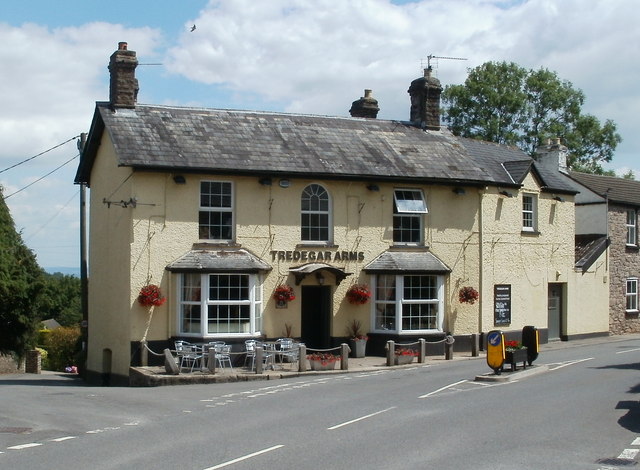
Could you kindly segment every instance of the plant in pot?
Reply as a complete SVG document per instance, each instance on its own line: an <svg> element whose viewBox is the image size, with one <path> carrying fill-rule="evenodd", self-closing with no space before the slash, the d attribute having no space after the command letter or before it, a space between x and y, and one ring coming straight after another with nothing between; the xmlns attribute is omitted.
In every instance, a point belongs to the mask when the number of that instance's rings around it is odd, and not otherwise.
<svg viewBox="0 0 640 470"><path fill-rule="evenodd" d="M274 291L273 297L276 301L276 306L280 308L284 308L289 301L295 300L295 294L293 289L290 285L282 284L276 287Z"/></svg>
<svg viewBox="0 0 640 470"><path fill-rule="evenodd" d="M365 357L366 345L368 338L362 331L362 323L358 320L354 319L349 322L347 328L349 339L349 343L351 351L351 357L358 358Z"/></svg>
<svg viewBox="0 0 640 470"><path fill-rule="evenodd" d="M418 356L418 352L413 349L404 347L400 347L395 349L395 359L394 363L397 365L402 365L412 363L414 358Z"/></svg>
<svg viewBox="0 0 640 470"><path fill-rule="evenodd" d="M363 285L354 285L349 288L346 294L348 301L353 304L366 304L369 300L371 296L371 293L367 285L361 284Z"/></svg>
<svg viewBox="0 0 640 470"><path fill-rule="evenodd" d="M508 340L504 342L505 350L505 364L510 364L513 371L515 368L517 363L522 362L525 368L528 357L528 353L527 349L520 341L512 340Z"/></svg>

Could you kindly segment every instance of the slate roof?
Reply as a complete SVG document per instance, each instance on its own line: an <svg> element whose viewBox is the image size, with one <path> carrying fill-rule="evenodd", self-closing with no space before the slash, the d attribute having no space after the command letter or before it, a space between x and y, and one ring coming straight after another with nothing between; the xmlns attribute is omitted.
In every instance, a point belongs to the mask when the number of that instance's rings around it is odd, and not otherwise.
<svg viewBox="0 0 640 470"><path fill-rule="evenodd" d="M368 273L391 273L400 271L404 273L416 272L446 273L450 273L451 269L435 255L428 251L393 251L389 250L381 254L362 269Z"/></svg>
<svg viewBox="0 0 640 470"><path fill-rule="evenodd" d="M447 131L424 131L406 122L382 120L165 106L137 105L135 109L112 109L107 102L97 103L87 144L76 175L76 182L90 183L91 169L98 150L101 135L106 130L114 143L119 165L148 170L216 173L225 174L258 174L264 176L297 176L330 178L409 181L419 179L425 182L478 185L488 184L517 187L523 171L530 167L532 160L519 149L475 140L455 137ZM516 171L515 179L509 171Z"/></svg>
<svg viewBox="0 0 640 470"><path fill-rule="evenodd" d="M218 271L239 272L260 272L272 270L272 267L262 260L245 249L196 249L188 252L168 265L166 269L173 272L191 272L195 271L208 272Z"/></svg>
<svg viewBox="0 0 640 470"><path fill-rule="evenodd" d="M587 235L576 235L575 240L575 267L582 272L586 272L602 253L606 250L610 243L610 241L606 235L594 234Z"/></svg>
<svg viewBox="0 0 640 470"><path fill-rule="evenodd" d="M609 201L621 204L630 205L640 207L640 181L631 180L622 178L576 172L569 172L571 178L583 185L592 191L603 197L607 197Z"/></svg>

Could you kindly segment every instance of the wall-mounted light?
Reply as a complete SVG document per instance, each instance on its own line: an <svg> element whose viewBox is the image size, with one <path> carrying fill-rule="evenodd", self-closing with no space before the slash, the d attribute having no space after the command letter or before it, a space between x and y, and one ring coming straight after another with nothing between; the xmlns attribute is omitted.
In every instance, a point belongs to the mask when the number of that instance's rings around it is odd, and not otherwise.
<svg viewBox="0 0 640 470"><path fill-rule="evenodd" d="M175 184L185 184L186 182L186 178L182 175L174 175L173 178Z"/></svg>
<svg viewBox="0 0 640 470"><path fill-rule="evenodd" d="M370 184L365 187L370 191L374 191L375 192L379 191L379 186L375 184Z"/></svg>
<svg viewBox="0 0 640 470"><path fill-rule="evenodd" d="M286 188L290 187L290 181L287 179L281 179L279 182L279 186L282 188Z"/></svg>
<svg viewBox="0 0 640 470"><path fill-rule="evenodd" d="M554 196L553 199L556 201L561 202L565 202L565 199L562 197L558 196Z"/></svg>
<svg viewBox="0 0 640 470"><path fill-rule="evenodd" d="M499 194L504 196L508 198L514 197L513 196L513 194L511 192L505 191L500 191Z"/></svg>
<svg viewBox="0 0 640 470"><path fill-rule="evenodd" d="M323 272L317 271L316 274L316 278L319 285L323 285L325 281L325 279L322 273Z"/></svg>
<svg viewBox="0 0 640 470"><path fill-rule="evenodd" d="M271 186L272 184L272 179L269 177L263 177L259 179L259 184L263 185L264 186Z"/></svg>
<svg viewBox="0 0 640 470"><path fill-rule="evenodd" d="M465 190L466 189L457 187L452 190L455 194L459 195L463 195L465 194Z"/></svg>

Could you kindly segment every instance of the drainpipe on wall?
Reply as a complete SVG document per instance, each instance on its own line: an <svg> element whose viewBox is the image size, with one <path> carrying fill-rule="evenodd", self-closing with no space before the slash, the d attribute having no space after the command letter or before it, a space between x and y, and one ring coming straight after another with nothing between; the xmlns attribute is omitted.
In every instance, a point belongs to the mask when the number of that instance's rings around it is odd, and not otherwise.
<svg viewBox="0 0 640 470"><path fill-rule="evenodd" d="M88 257L86 229L86 214L87 210L86 205L86 183L82 182L80 185L80 250L81 298L82 321L81 324L82 350L86 356L88 340L88 282L87 261ZM86 133L81 133L78 143L78 148L81 154L84 152L87 135ZM81 371L86 370L86 364L81 364ZM85 355L84 361L87 361Z"/></svg>

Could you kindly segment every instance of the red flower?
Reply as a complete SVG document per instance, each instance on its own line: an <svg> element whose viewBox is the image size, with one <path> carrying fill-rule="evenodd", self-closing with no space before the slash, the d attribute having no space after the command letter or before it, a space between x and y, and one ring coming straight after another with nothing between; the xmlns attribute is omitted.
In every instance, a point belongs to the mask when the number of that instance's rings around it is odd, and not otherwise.
<svg viewBox="0 0 640 470"><path fill-rule="evenodd" d="M368 286L364 285L355 285L350 287L346 294L348 301L353 304L364 304L368 302L371 296Z"/></svg>
<svg viewBox="0 0 640 470"><path fill-rule="evenodd" d="M279 301L283 301L285 302L295 300L295 296L294 291L292 287L287 285L280 285L276 287L273 296L275 300Z"/></svg>
<svg viewBox="0 0 640 470"><path fill-rule="evenodd" d="M477 299L478 301L479 295L478 291L472 287L468 286L460 289L459 294L459 302L464 303L474 304Z"/></svg>
<svg viewBox="0 0 640 470"><path fill-rule="evenodd" d="M397 348L395 351L395 355L398 356L412 356L416 357L419 355L417 351L409 348Z"/></svg>
<svg viewBox="0 0 640 470"><path fill-rule="evenodd" d="M150 284L146 286L141 289L137 299L140 304L144 306L159 306L165 303L166 299L165 297L162 297L160 289L157 285Z"/></svg>

